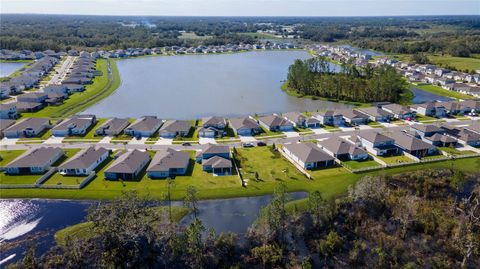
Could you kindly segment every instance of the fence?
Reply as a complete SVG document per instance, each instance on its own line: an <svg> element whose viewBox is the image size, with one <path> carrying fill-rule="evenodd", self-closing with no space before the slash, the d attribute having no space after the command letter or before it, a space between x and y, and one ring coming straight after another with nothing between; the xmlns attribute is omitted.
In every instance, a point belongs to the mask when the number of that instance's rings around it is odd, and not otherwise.
<svg viewBox="0 0 480 269"><path fill-rule="evenodd" d="M238 175L241 182L242 187L246 187L247 185L248 184L244 181L243 176L241 173L237 160L235 152L236 151L235 148L232 152L232 156L233 162L234 167Z"/></svg>
<svg viewBox="0 0 480 269"><path fill-rule="evenodd" d="M298 164L285 153L282 148L278 148L278 149L282 156L288 160L291 163L303 174L309 179L312 179L311 175L309 174L307 170L302 167Z"/></svg>

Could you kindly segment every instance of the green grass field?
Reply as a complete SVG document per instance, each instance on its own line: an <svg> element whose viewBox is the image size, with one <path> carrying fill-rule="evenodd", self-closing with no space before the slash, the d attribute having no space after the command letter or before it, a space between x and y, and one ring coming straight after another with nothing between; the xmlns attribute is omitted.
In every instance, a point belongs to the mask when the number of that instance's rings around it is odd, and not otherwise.
<svg viewBox="0 0 480 269"><path fill-rule="evenodd" d="M438 149L447 153L454 156L458 156L471 154L475 153L475 152L467 150L463 151L461 151L455 148L449 147L438 147Z"/></svg>
<svg viewBox="0 0 480 269"><path fill-rule="evenodd" d="M452 67L458 70L463 71L468 70L470 71L480 69L480 59L473 57L465 58L467 57L454 57L449 55L431 54L426 54L431 63L437 65L441 67ZM411 62L411 54L394 54L393 57L401 61L407 62Z"/></svg>
<svg viewBox="0 0 480 269"><path fill-rule="evenodd" d="M6 165L26 151L24 150L14 150L6 151L2 150L1 152L0 150L0 167L2 167Z"/></svg>
<svg viewBox="0 0 480 269"><path fill-rule="evenodd" d="M383 156L375 156L378 158L388 164L393 164L408 163L415 162L412 159L404 155L394 155L392 156L385 157Z"/></svg>
<svg viewBox="0 0 480 269"><path fill-rule="evenodd" d="M97 70L101 71L103 75L95 77L92 84L86 86L85 92L75 93L69 96L62 105L56 106L49 106L44 108L37 112L29 113L22 113L22 117L49 117L53 118L66 117L79 112L105 98L115 91L120 84L120 78L116 64L114 60L99 59L97 62ZM108 63L110 63L112 71L112 75L108 75Z"/></svg>
<svg viewBox="0 0 480 269"><path fill-rule="evenodd" d="M352 160L348 161L342 161L342 163L346 166L351 169L360 169L365 168L376 167L380 166L380 163L379 163L374 160L369 160L361 161Z"/></svg>
<svg viewBox="0 0 480 269"><path fill-rule="evenodd" d="M417 85L411 84L412 87L415 87L423 90L429 92L439 95L453 98L458 99L474 99L474 97L472 96L453 91L447 90L435 85L428 84L422 85Z"/></svg>

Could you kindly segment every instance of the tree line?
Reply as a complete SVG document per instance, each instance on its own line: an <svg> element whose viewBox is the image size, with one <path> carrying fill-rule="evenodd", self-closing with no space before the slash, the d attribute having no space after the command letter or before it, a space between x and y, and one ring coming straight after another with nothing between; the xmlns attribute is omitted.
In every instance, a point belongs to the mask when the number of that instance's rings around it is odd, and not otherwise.
<svg viewBox="0 0 480 269"><path fill-rule="evenodd" d="M339 71L334 69L329 61L323 57L317 57L304 60L297 60L289 67L287 79L287 89L303 95L315 96L325 98L346 101L363 102L363 103L383 101L398 102L405 91L406 87L406 83L401 75L397 74L396 70L392 67L385 65L374 67L368 64L365 68L361 69L357 68L352 62L342 64Z"/></svg>
<svg viewBox="0 0 480 269"><path fill-rule="evenodd" d="M88 219L92 224L88 237L67 237L64 243L54 247L41 257L36 256L34 244L26 253L23 260L7 267L12 268L288 268L296 269L305 268L478 268L480 264L479 242L480 230L480 187L477 174L464 174L452 168L425 170L389 176L385 175L367 176L350 188L346 197L334 201L325 199L319 191L312 191L301 209L289 203L286 185L279 184L270 203L262 209L259 218L251 225L243 241L237 234L229 233L216 234L213 230L208 230L196 216L189 225L183 226L172 220L167 211L158 212L150 209L148 201L134 193L127 193L111 202L104 202L89 209ZM195 212L198 198L196 190L192 187L186 193L187 206Z"/></svg>

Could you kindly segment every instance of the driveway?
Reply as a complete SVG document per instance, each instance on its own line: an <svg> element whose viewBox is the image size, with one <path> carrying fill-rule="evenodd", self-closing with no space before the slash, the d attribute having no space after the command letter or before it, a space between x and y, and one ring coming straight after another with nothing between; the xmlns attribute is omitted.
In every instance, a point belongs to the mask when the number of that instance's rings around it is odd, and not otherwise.
<svg viewBox="0 0 480 269"><path fill-rule="evenodd" d="M97 143L100 144L109 144L112 139L112 137L107 136L103 138Z"/></svg>
<svg viewBox="0 0 480 269"><path fill-rule="evenodd" d="M159 140L155 142L155 145L172 145L173 143L173 139L161 138L159 138Z"/></svg>
<svg viewBox="0 0 480 269"><path fill-rule="evenodd" d="M300 136L298 132L292 131L285 131L287 132L283 132L286 136L287 137L298 137Z"/></svg>
<svg viewBox="0 0 480 269"><path fill-rule="evenodd" d="M141 139L137 140L136 138L132 138L128 143L128 144L133 145L145 144L146 140L147 142L148 137L142 137Z"/></svg>
<svg viewBox="0 0 480 269"><path fill-rule="evenodd" d="M238 136L240 137L240 141L243 143L254 142L258 140L256 139L252 136Z"/></svg>
<svg viewBox="0 0 480 269"><path fill-rule="evenodd" d="M216 140L214 138L210 138L200 137L199 140L199 144L203 145L204 144L217 144Z"/></svg>
<svg viewBox="0 0 480 269"><path fill-rule="evenodd" d="M311 130L316 134L324 134L329 133L328 131L322 128L316 128Z"/></svg>
<svg viewBox="0 0 480 269"><path fill-rule="evenodd" d="M16 138L5 138L7 137L3 138L0 142L0 145L6 145L4 146L9 145L16 145L16 142L20 139Z"/></svg>
<svg viewBox="0 0 480 269"><path fill-rule="evenodd" d="M65 137L57 137L51 136L42 144L61 144L64 138Z"/></svg>

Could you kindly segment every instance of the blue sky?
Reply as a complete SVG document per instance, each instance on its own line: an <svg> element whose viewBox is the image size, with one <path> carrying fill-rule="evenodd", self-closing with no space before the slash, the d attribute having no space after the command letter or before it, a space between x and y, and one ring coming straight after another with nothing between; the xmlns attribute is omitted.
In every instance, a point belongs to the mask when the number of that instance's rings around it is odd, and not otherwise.
<svg viewBox="0 0 480 269"><path fill-rule="evenodd" d="M184 16L383 16L406 15L458 15L467 14L480 15L480 0L121 0L0 0L0 13L31 13L54 14L82 14L105 15L153 15Z"/></svg>

